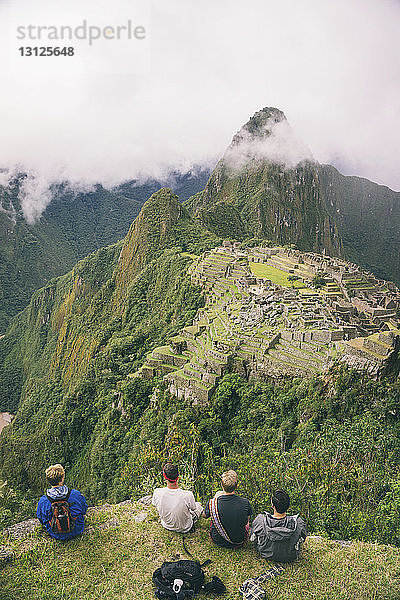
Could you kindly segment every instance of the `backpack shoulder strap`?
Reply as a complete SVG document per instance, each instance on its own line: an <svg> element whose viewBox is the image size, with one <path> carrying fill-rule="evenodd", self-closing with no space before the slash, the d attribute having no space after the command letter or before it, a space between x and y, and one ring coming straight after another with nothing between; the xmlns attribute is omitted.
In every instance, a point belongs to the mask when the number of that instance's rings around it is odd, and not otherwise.
<svg viewBox="0 0 400 600"><path fill-rule="evenodd" d="M290 515L290 519L291 518L294 525L293 532L294 534L298 532L299 526L299 514L294 514L296 515Z"/></svg>
<svg viewBox="0 0 400 600"><path fill-rule="evenodd" d="M229 543L233 545L233 543L230 538L222 524L218 510L218 498L213 498L209 500L211 518L214 525L221 537Z"/></svg>
<svg viewBox="0 0 400 600"><path fill-rule="evenodd" d="M187 548L185 542L185 534L182 534L182 536L183 548L187 555L194 559L193 555L191 553Z"/></svg>
<svg viewBox="0 0 400 600"><path fill-rule="evenodd" d="M282 565L276 564L275 565L265 572L258 576L253 579L258 583L263 583L268 580L281 574L284 572L284 568Z"/></svg>
<svg viewBox="0 0 400 600"><path fill-rule="evenodd" d="M207 559L202 563L200 565L201 569L202 568L212 563L212 560L211 559Z"/></svg>

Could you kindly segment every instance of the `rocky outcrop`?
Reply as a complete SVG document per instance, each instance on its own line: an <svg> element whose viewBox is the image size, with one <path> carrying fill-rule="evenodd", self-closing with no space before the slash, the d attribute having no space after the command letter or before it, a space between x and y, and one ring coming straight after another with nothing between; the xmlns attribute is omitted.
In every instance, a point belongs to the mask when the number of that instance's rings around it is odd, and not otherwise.
<svg viewBox="0 0 400 600"><path fill-rule="evenodd" d="M146 520L148 513L139 507L131 500L127 500L115 505L107 504L89 507L86 516L86 523L83 535L89 535L98 530L104 530L119 527L120 523L117 517L113 514L115 508L125 507L130 513L134 522L140 523ZM12 525L4 529L2 533L5 537L11 540L18 540L30 537L38 531L47 537L47 535L39 520L35 518L32 518ZM6 547L0 546L0 565L3 557L5 561L9 560ZM99 522L96 522L98 515L107 516Z"/></svg>
<svg viewBox="0 0 400 600"><path fill-rule="evenodd" d="M36 518L32 518L5 528L2 533L8 538L13 539L17 539L24 538L32 534L41 527L40 521Z"/></svg>

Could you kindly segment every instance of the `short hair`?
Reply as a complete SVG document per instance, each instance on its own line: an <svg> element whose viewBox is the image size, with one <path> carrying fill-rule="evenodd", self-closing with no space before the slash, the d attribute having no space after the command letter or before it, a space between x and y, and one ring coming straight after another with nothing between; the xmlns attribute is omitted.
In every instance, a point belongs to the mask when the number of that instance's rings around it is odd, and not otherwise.
<svg viewBox="0 0 400 600"><path fill-rule="evenodd" d="M277 512L281 514L285 513L288 509L290 504L290 499L288 493L284 490L278 489L273 492L271 500L273 506Z"/></svg>
<svg viewBox="0 0 400 600"><path fill-rule="evenodd" d="M65 476L65 470L61 464L56 464L48 467L45 472L47 481L51 486L57 486L62 480Z"/></svg>
<svg viewBox="0 0 400 600"><path fill-rule="evenodd" d="M223 473L222 476L222 486L225 492L229 493L233 492L236 488L238 483L238 478L237 474L234 470L230 470L228 471Z"/></svg>
<svg viewBox="0 0 400 600"><path fill-rule="evenodd" d="M177 466L171 463L166 463L163 468L163 472L166 478L171 481L173 482L177 480L179 474Z"/></svg>

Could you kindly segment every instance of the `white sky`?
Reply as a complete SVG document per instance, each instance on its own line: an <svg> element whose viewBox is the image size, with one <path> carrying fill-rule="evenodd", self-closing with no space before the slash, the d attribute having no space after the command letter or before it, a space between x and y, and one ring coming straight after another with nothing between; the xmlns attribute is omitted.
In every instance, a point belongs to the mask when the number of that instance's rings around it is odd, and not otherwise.
<svg viewBox="0 0 400 600"><path fill-rule="evenodd" d="M361 175L400 191L400 2L395 0L191 0L153 0L149 11L146 0L85 1L69 0L45 0L0 0L1 71L0 106L0 166L19 166L39 173L40 193L45 194L43 181L66 178L87 184L99 181L109 185L141 175L158 175L170 166L185 169L193 163L213 161L222 154L234 134L255 111L269 105L283 109L293 128L320 162L334 163L343 173ZM81 24L83 19L104 25L121 24L128 19L147 28L146 41L100 42L90 47L78 42L79 58L18 57L18 46L28 43L16 40L15 25L39 22L43 24ZM29 45L50 45L47 41Z"/></svg>

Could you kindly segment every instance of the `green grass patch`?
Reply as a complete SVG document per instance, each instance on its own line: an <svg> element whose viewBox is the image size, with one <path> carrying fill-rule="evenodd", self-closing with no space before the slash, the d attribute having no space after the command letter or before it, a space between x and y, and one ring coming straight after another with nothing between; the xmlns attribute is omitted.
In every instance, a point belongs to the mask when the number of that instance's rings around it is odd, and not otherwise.
<svg viewBox="0 0 400 600"><path fill-rule="evenodd" d="M195 260L200 257L198 255L187 252L183 252L182 251L181 256L189 258L192 260Z"/></svg>
<svg viewBox="0 0 400 600"><path fill-rule="evenodd" d="M317 292L317 291L307 287L303 287L305 288L300 288L299 291L300 294L306 295L308 294L313 295L319 292Z"/></svg>
<svg viewBox="0 0 400 600"><path fill-rule="evenodd" d="M290 274L286 272L264 263L256 263L250 262L250 269L254 276L258 278L263 278L271 280L271 282L282 286L291 288L292 287L301 289L306 287L305 285L301 280L297 280L293 282L289 281L288 278Z"/></svg>
<svg viewBox="0 0 400 600"><path fill-rule="evenodd" d="M180 357L184 356L182 354L178 354L173 352L170 346L162 346L154 349L153 352L158 353L163 356ZM148 358L152 358L152 355L149 355Z"/></svg>

